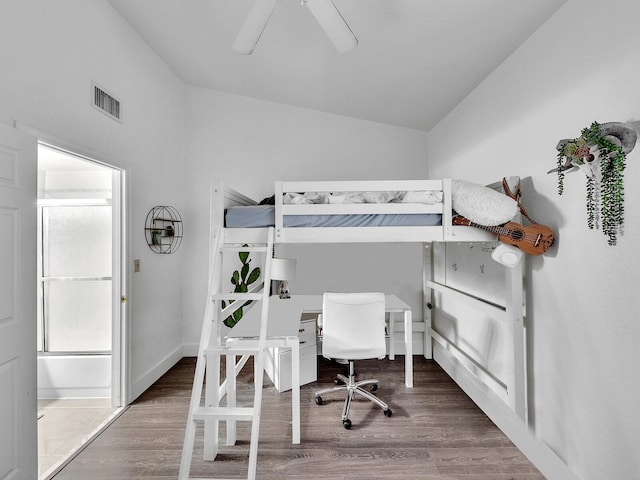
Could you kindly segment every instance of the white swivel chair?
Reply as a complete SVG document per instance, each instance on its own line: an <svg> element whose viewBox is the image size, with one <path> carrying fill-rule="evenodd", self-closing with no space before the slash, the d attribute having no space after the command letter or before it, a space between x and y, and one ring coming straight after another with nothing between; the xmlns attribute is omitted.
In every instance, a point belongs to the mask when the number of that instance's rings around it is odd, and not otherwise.
<svg viewBox="0 0 640 480"><path fill-rule="evenodd" d="M352 424L348 417L351 401L356 393L370 400L382 408L385 415L389 418L392 414L389 406L370 392L377 390L378 379L371 379L355 382L354 360L378 358L384 358L386 354L385 333L385 293L325 293L323 299L323 311L320 319L322 330L322 353L324 357L339 360L347 360L349 367L349 377L339 374L336 382L341 381L341 385L315 392L315 404L322 405L322 395L343 390L347 390L342 416L343 427L350 429ZM369 385L368 391L362 387Z"/></svg>

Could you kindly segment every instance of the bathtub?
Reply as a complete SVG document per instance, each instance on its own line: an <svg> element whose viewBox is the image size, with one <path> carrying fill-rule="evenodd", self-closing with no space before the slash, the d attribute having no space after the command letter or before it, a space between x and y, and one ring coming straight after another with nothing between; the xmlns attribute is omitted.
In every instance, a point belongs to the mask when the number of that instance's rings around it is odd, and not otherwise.
<svg viewBox="0 0 640 480"><path fill-rule="evenodd" d="M38 387L38 398L102 398L111 396L111 355L38 355L37 363Z"/></svg>

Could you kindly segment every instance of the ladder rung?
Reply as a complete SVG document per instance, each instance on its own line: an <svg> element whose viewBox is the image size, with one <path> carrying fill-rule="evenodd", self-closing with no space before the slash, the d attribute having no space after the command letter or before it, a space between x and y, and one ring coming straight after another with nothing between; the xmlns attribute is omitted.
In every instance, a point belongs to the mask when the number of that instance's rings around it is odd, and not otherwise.
<svg viewBox="0 0 640 480"><path fill-rule="evenodd" d="M259 301L263 299L263 293L219 293L217 294L212 294L212 300L250 300Z"/></svg>
<svg viewBox="0 0 640 480"><path fill-rule="evenodd" d="M221 419L246 420L252 420L254 413L254 407L200 407L194 411L193 420Z"/></svg>
<svg viewBox="0 0 640 480"><path fill-rule="evenodd" d="M220 248L220 251L225 253L232 252L267 252L267 247L263 245L259 246L224 246Z"/></svg>

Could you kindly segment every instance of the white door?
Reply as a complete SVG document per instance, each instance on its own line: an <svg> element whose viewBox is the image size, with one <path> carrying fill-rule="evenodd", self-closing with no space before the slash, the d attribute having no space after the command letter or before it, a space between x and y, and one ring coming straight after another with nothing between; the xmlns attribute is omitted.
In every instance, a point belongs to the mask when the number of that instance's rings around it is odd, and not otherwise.
<svg viewBox="0 0 640 480"><path fill-rule="evenodd" d="M0 123L0 479L36 479L38 474L37 443L36 317L36 204L37 142L36 138Z"/></svg>

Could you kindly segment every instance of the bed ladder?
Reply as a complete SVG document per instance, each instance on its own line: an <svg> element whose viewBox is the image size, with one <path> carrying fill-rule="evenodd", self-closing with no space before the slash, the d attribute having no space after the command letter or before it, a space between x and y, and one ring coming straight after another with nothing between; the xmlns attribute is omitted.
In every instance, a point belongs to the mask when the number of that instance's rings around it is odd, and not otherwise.
<svg viewBox="0 0 640 480"><path fill-rule="evenodd" d="M258 442L267 327L274 231L271 227L265 244L230 246L222 244L222 229L218 229L213 235L211 249L214 253L209 274L209 290L202 329L179 472L179 480L195 479L190 474L195 439L198 422L204 422L204 459L213 461L218 454L219 436L219 421L227 421L227 445L235 444L235 421L252 421L247 479L254 480L256 475ZM227 293L222 291L222 280L223 256L227 253L253 252L264 254L261 283L245 293ZM260 327L258 341L249 344L226 343L222 337L222 321L248 301L261 303ZM254 357L254 398L252 407L235 407L235 388L228 388L250 355ZM226 378L222 383L220 374L221 356L226 356ZM220 405L227 392L227 406ZM236 365L236 355L242 355L242 360ZM201 400L204 385L205 391L204 406Z"/></svg>

